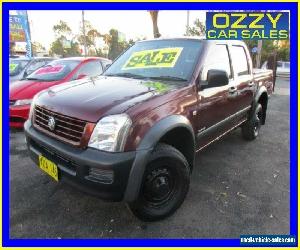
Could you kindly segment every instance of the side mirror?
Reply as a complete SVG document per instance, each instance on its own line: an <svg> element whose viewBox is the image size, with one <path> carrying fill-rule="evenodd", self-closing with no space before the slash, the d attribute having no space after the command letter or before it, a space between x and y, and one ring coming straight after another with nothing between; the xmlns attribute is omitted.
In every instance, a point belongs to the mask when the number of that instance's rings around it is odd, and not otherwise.
<svg viewBox="0 0 300 250"><path fill-rule="evenodd" d="M80 74L77 76L77 80L82 79L88 76L84 74Z"/></svg>
<svg viewBox="0 0 300 250"><path fill-rule="evenodd" d="M104 68L104 72L105 71L112 65L110 64L106 64Z"/></svg>
<svg viewBox="0 0 300 250"><path fill-rule="evenodd" d="M27 79L25 78L33 72L28 71L30 70L25 70L23 75L22 79Z"/></svg>
<svg viewBox="0 0 300 250"><path fill-rule="evenodd" d="M25 73L26 77L27 76L33 73L35 70L29 67L29 68L26 69L24 73Z"/></svg>
<svg viewBox="0 0 300 250"><path fill-rule="evenodd" d="M229 83L229 79L228 75L226 71L221 70L209 69L207 73L207 87L218 87L227 85Z"/></svg>

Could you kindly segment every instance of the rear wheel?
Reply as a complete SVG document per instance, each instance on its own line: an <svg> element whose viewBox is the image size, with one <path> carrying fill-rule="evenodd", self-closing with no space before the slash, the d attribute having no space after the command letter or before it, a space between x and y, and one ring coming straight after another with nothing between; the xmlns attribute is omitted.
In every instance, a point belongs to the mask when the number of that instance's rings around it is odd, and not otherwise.
<svg viewBox="0 0 300 250"><path fill-rule="evenodd" d="M180 151L169 145L165 144L158 144L151 156L145 172L142 185L138 199L134 202L130 203L129 206L134 215L144 221L154 221L162 219L174 213L184 200L189 188L190 178L190 169L187 161Z"/></svg>
<svg viewBox="0 0 300 250"><path fill-rule="evenodd" d="M260 129L261 127L263 115L263 112L262 105L258 103L256 106L255 111L249 119L243 124L242 129L242 134L244 139L249 140L254 140L259 134Z"/></svg>

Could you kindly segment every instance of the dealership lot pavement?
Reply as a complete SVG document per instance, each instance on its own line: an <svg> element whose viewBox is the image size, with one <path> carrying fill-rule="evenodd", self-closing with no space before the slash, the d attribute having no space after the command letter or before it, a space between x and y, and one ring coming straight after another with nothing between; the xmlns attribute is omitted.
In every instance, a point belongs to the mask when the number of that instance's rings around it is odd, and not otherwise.
<svg viewBox="0 0 300 250"><path fill-rule="evenodd" d="M27 156L23 131L10 131L10 238L17 238L189 238L237 238L241 234L289 234L289 125L289 79L277 79L276 91L269 101L267 124L263 126L259 138L252 142L245 142L240 135L240 128L234 131L219 141L213 144L197 155L196 166L192 175L191 186L187 198L179 210L172 216L160 222L150 223L141 222L132 215L123 203L114 203L104 202L96 198L88 196L63 183L56 183L38 169Z"/></svg>

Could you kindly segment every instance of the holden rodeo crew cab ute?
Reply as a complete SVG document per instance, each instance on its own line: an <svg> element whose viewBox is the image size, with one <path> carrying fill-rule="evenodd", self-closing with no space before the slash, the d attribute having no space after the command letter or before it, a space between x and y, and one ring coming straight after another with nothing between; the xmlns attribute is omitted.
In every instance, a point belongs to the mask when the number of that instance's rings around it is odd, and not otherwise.
<svg viewBox="0 0 300 250"><path fill-rule="evenodd" d="M64 180L86 192L106 200L127 202L132 212L140 219L152 221L161 219L171 214L182 204L188 191L196 153L234 128L241 127L243 137L247 140L254 140L258 135L261 125L265 123L268 98L272 90L272 71L254 71L248 50L244 43L239 41L212 41L193 38L177 38L175 39L158 39L138 42L122 54L101 76L90 79L80 79L73 83L54 87L37 94L32 102L29 118L25 124L26 138L30 155L34 162L57 181Z"/></svg>

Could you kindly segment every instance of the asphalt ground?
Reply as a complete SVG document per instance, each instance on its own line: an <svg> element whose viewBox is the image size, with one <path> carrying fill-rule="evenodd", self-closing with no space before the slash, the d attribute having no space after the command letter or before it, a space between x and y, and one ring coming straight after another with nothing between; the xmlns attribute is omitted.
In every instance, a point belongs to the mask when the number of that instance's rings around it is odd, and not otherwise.
<svg viewBox="0 0 300 250"><path fill-rule="evenodd" d="M45 174L29 159L26 149L23 131L10 131L10 238L161 238L237 238L242 234L289 234L290 221L289 212L290 189L289 184L289 136L290 132L289 91L289 79L277 79L276 90L269 101L266 125L262 127L260 135L255 141L249 142L243 140L239 129L235 130L220 140L212 144L197 155L189 193L181 208L172 216L162 221L153 223L144 223L135 218L129 211L124 203L115 203L105 202L82 193L63 183L57 183Z"/></svg>

